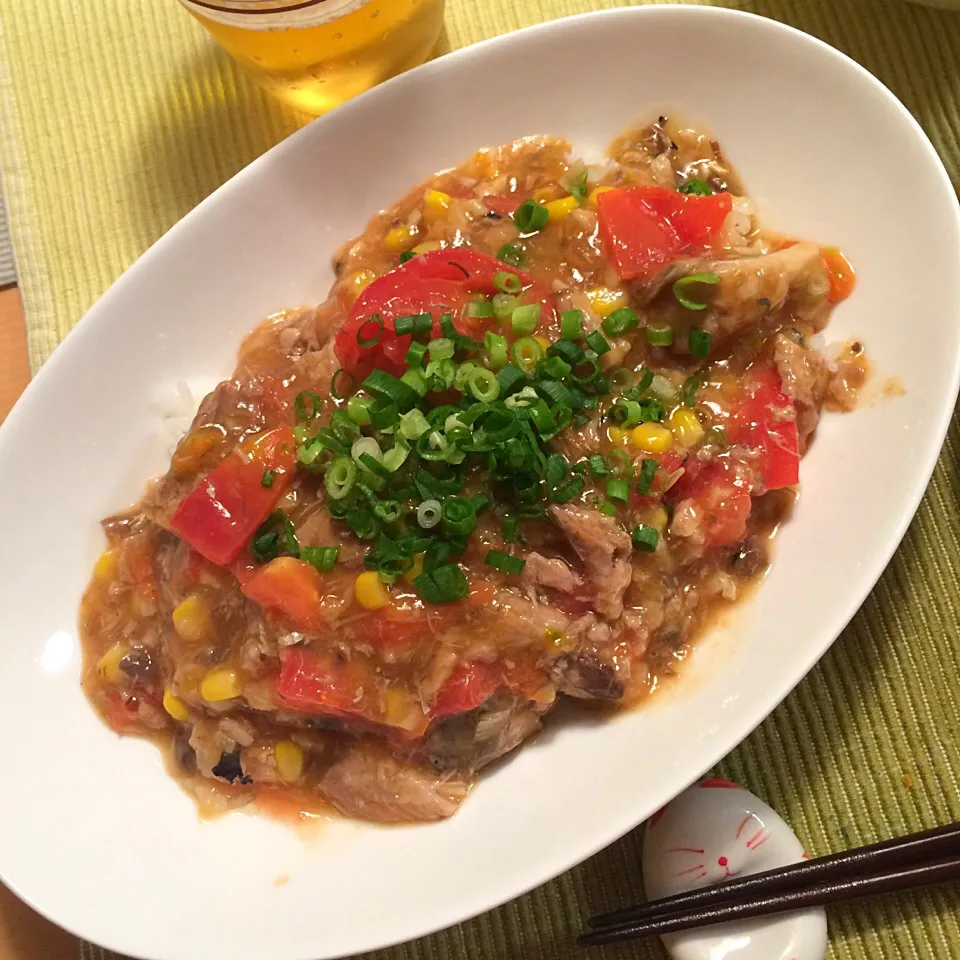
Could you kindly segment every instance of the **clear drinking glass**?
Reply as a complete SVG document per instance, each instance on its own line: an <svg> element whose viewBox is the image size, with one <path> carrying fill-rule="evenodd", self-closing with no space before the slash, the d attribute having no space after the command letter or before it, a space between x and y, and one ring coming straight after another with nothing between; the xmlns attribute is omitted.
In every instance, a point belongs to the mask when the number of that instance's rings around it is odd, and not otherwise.
<svg viewBox="0 0 960 960"><path fill-rule="evenodd" d="M385 80L424 61L436 45L443 25L444 0L230 0L179 0L262 86L279 98L305 112L318 115Z"/></svg>

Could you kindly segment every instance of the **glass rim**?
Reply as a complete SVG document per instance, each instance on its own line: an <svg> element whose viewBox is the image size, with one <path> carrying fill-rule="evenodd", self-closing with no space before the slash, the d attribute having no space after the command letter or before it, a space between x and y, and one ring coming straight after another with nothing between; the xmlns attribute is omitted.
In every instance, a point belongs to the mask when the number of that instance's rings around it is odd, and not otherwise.
<svg viewBox="0 0 960 960"><path fill-rule="evenodd" d="M323 4L328 0L281 0L272 0L278 5L270 6L261 6L266 0L191 0L191 4L219 12L254 15L266 15L298 11Z"/></svg>

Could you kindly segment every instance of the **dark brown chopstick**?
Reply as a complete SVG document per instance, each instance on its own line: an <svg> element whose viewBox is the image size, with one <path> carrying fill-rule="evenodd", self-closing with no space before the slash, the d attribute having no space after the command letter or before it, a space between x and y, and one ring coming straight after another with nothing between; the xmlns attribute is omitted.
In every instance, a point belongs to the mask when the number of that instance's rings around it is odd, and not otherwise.
<svg viewBox="0 0 960 960"><path fill-rule="evenodd" d="M872 875L847 878L765 896L663 914L648 920L605 927L583 935L577 941L584 946L599 945L656 934L660 935L731 920L744 919L792 910L824 905L840 901L936 884L960 879L960 857L919 865L892 869Z"/></svg>
<svg viewBox="0 0 960 960"><path fill-rule="evenodd" d="M598 928L648 920L658 915L742 900L749 896L762 897L804 886L824 883L867 872L902 867L949 858L960 853L960 822L822 857L735 879L721 884L595 916L588 921L591 927Z"/></svg>

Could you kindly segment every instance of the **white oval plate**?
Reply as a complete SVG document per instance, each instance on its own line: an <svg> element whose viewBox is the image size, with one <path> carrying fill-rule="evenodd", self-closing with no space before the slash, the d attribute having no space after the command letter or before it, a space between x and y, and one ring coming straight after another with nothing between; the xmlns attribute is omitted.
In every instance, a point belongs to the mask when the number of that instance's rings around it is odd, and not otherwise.
<svg viewBox="0 0 960 960"><path fill-rule="evenodd" d="M320 960L413 938L496 906L569 868L632 828L741 741L808 671L855 612L900 540L930 477L957 393L960 328L958 212L953 190L930 144L895 98L856 64L814 39L768 20L708 7L642 7L550 23L453 54L385 85L306 128L254 163L177 225L104 296L44 367L0 431L0 596L7 626L0 664L6 693L0 701L0 767L7 775L0 829L0 872L18 894L63 927L126 954L158 960ZM78 688L77 605L101 544L97 519L137 498L147 478L164 468L167 449L158 432L158 410L181 380L205 388L230 371L240 338L264 316L284 306L316 302L326 293L333 249L422 177L461 160L477 147L539 132L564 134L594 154L629 123L671 106L708 123L736 163L769 225L844 248L860 271L857 293L836 312L831 337L862 336L879 372L901 378L906 395L865 406L850 417L828 416L802 470L803 500L782 535L774 570L736 627L704 642L676 691L615 722L558 724L482 781L456 818L437 826L392 829L337 822L311 842L278 823L242 814L203 824L150 745L113 736L95 717Z"/></svg>

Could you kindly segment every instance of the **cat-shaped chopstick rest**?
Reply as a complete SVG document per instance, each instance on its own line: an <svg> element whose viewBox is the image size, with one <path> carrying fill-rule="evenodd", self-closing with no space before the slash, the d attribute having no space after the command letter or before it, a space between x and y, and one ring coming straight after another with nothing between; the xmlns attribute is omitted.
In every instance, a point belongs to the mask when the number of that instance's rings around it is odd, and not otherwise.
<svg viewBox="0 0 960 960"><path fill-rule="evenodd" d="M729 781L713 778L695 784L650 818L646 828L643 852L643 876L648 899L656 899L715 884L729 877L757 873L798 861L806 856L798 838L772 808L751 793ZM662 941L674 960L823 960L827 939L824 909L816 908L768 918L726 923L664 936Z"/></svg>

